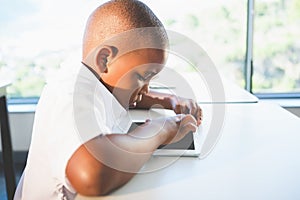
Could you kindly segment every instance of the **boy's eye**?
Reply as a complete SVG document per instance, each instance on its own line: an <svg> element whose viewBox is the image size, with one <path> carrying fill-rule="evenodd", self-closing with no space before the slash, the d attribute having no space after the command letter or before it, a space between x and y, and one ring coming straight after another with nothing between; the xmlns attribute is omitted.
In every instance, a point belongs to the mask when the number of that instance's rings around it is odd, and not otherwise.
<svg viewBox="0 0 300 200"><path fill-rule="evenodd" d="M148 80L141 75L137 73L137 76L138 80L143 81L145 81Z"/></svg>

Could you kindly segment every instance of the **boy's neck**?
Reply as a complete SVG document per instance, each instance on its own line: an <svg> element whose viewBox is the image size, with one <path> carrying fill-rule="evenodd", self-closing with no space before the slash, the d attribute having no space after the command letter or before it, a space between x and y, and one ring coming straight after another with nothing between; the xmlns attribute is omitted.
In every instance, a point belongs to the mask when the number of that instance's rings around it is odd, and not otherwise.
<svg viewBox="0 0 300 200"><path fill-rule="evenodd" d="M94 69L83 62L81 62L86 68L90 70L101 83L110 91L111 94L112 92L112 90L113 88L107 84L102 80L100 76Z"/></svg>

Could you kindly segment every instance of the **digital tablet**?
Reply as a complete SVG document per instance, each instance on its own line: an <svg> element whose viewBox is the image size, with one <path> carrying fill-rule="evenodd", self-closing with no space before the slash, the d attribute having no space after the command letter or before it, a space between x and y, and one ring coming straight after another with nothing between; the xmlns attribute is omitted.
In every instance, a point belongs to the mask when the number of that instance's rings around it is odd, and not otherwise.
<svg viewBox="0 0 300 200"><path fill-rule="evenodd" d="M191 132L187 134L184 138L177 142L166 145L162 145L158 147L158 149L152 154L155 156L187 156L198 157L200 154L201 149L204 139L202 135L202 128L203 127L199 126L196 132ZM144 123L144 122L140 121L133 121L133 122L129 130L130 131L134 129L138 126Z"/></svg>

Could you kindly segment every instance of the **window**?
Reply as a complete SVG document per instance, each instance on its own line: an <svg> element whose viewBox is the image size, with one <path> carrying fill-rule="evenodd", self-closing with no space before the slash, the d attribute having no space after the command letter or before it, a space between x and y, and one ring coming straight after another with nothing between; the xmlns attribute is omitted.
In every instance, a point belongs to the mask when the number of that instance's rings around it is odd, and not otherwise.
<svg viewBox="0 0 300 200"><path fill-rule="evenodd" d="M56 71L69 55L75 52L80 52L82 34L87 17L94 8L104 2L104 0L99 1L93 0L89 1L81 0L76 1L66 0L61 1L57 0L50 1L34 0L2 0L0 10L0 68L0 79L7 78L13 80L13 85L9 89L9 98L21 98L38 97L47 79L55 75ZM192 39L205 49L223 76L230 79L243 87L245 86L245 68L247 25L247 0L208 1L190 0L186 1L176 0L166 0L162 1L142 0L157 14L167 29L181 33ZM300 45L298 37L300 33L300 0L256 0L255 5L255 15L253 32L254 37L253 46L253 57L254 73L252 78L253 82L253 93L300 92L300 68L299 63Z"/></svg>
<svg viewBox="0 0 300 200"><path fill-rule="evenodd" d="M223 75L235 82L244 88L244 65L246 44L247 2L246 0L235 0L221 1L223 0L205 1L194 0L182 1L166 0L159 2L148 0L143 1L148 5L149 5L168 30L175 31L183 34L195 41L203 48ZM178 65L180 65L184 62L177 61ZM178 70L182 69L182 66L177 66Z"/></svg>
<svg viewBox="0 0 300 200"><path fill-rule="evenodd" d="M254 67L253 72L253 93L291 93L300 92L300 42L299 38L300 34L300 0L257 0L255 3L255 10L253 42L253 63Z"/></svg>
<svg viewBox="0 0 300 200"><path fill-rule="evenodd" d="M56 70L59 68L61 63L71 54L80 50L83 30L89 12L100 2L80 0L76 1L66 0L61 1L57 0L50 1L36 0L2 0L0 8L0 78L12 80L13 84L8 89L8 94L10 98L26 98L39 97L42 89L47 79L55 75Z"/></svg>

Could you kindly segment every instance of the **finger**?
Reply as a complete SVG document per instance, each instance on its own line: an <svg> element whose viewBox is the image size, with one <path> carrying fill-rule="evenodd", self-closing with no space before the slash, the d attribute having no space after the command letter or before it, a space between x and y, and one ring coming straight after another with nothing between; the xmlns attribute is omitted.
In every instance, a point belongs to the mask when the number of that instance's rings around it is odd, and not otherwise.
<svg viewBox="0 0 300 200"><path fill-rule="evenodd" d="M175 113L178 114L182 114L180 113L185 114L191 114L189 113L190 111L190 110L186 104L177 104L174 110Z"/></svg>
<svg viewBox="0 0 300 200"><path fill-rule="evenodd" d="M198 106L197 113L197 118L196 116L198 126L201 124L203 119L203 115L202 110L200 106Z"/></svg>
<svg viewBox="0 0 300 200"><path fill-rule="evenodd" d="M183 102L185 103L182 103L178 105L180 108L180 112L186 114L190 114L191 110L191 107L188 102Z"/></svg>
<svg viewBox="0 0 300 200"><path fill-rule="evenodd" d="M181 133L186 134L190 132L196 132L197 128L196 124L189 122L191 123L186 123L185 125L181 126L179 130L180 130Z"/></svg>
<svg viewBox="0 0 300 200"><path fill-rule="evenodd" d="M185 104L185 114L191 114L191 107L189 105Z"/></svg>
<svg viewBox="0 0 300 200"><path fill-rule="evenodd" d="M191 100L190 103L190 112L191 110L190 114L191 114L195 117L197 117L197 106L196 102L195 102Z"/></svg>
<svg viewBox="0 0 300 200"><path fill-rule="evenodd" d="M182 127L183 126L188 123L194 123L192 124L197 125L197 121L196 121L195 117L189 114L187 115L185 115L181 122Z"/></svg>
<svg viewBox="0 0 300 200"><path fill-rule="evenodd" d="M184 113L182 112L181 111L181 105L179 104L178 103L175 107L174 112L177 114Z"/></svg>

